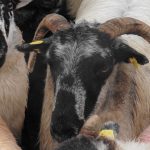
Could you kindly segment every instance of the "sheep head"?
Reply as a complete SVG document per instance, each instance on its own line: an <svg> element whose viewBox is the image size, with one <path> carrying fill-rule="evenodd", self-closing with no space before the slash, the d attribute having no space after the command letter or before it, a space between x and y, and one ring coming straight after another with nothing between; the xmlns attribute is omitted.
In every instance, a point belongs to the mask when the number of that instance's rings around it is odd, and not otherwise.
<svg viewBox="0 0 150 150"><path fill-rule="evenodd" d="M14 20L14 16L13 11L17 8L23 7L24 6L30 2L32 0L20 0L22 1L16 0L0 0L0 66L2 66L5 61L5 58L7 51L13 51L11 50L15 49L15 45L18 44L22 43L22 36L20 31L16 26Z"/></svg>
<svg viewBox="0 0 150 150"><path fill-rule="evenodd" d="M0 0L0 22L1 20L0 25L0 29L4 32L5 36L8 36L10 25L11 22L10 21L14 16L13 17L13 12L15 9L19 9L19 8L24 6L28 4L28 3L32 1L30 0L20 0L22 1L16 0Z"/></svg>
<svg viewBox="0 0 150 150"><path fill-rule="evenodd" d="M148 63L148 59L144 55L139 53L135 50L121 41L116 38L123 34L130 34L130 33L139 35L149 41L149 32L140 32L143 31L149 31L150 27L143 23L137 20L129 18L133 22L128 25L132 27L124 30L127 32L120 32L120 27L121 26L117 27L118 23L117 20L114 25L117 31L117 34L106 32L110 29L107 23L99 25L100 24L92 24L85 22L75 25L67 26L67 28L61 28L61 31L54 32L52 36L46 39L42 40L42 42L37 44L34 43L21 45L16 47L21 51L33 51L39 49L45 56L48 63L50 67L53 79L54 85L54 104L51 123L51 132L53 137L58 141L62 141L67 139L78 134L84 122L89 116L93 110L97 101L98 96L103 86L113 70L114 66L119 63L129 63L129 58L134 57L139 64L143 65ZM143 28L138 27L136 31L133 24L135 21L141 26L145 27ZM46 33L49 26L45 27L40 31ZM110 20L109 23L114 21L115 20ZM126 28L125 24L122 28ZM122 18L125 20L128 18Z"/></svg>

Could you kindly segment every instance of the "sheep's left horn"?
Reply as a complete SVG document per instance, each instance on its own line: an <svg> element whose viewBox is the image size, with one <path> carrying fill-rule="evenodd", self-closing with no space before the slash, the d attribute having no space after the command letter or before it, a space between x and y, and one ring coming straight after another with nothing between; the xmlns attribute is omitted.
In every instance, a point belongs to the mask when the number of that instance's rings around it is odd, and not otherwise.
<svg viewBox="0 0 150 150"><path fill-rule="evenodd" d="M138 35L142 37L149 42L150 42L150 26L149 26L143 22L133 18L126 17L124 18L118 18L112 19L100 25L99 29L100 31L105 33L108 34L111 39L113 39L121 35L126 34L133 34Z"/></svg>
<svg viewBox="0 0 150 150"><path fill-rule="evenodd" d="M43 38L44 38L44 37L50 30L53 33L59 31L57 30L61 30L70 28L70 24L63 16L56 14L50 14L45 17L43 19L39 25L35 33L34 39L32 40L39 40ZM28 67L30 73L31 71L32 73L36 59L36 57L37 53L33 52L30 55L28 63Z"/></svg>

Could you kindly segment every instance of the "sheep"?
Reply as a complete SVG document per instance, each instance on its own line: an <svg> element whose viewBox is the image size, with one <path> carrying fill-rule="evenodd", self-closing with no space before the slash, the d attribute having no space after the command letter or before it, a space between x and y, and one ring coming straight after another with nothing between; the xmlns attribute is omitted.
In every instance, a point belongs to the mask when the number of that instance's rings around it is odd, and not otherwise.
<svg viewBox="0 0 150 150"><path fill-rule="evenodd" d="M74 138L68 140L62 143L57 149L58 150L71 150L69 149L76 150L112 150L149 150L150 148L150 143L143 142L138 140L139 141L124 141L115 139L115 134L117 134L116 130L118 130L119 132L118 126L119 128L118 124L117 124L113 122L107 122L103 128L102 130L103 134L98 135L98 132L96 138L80 135ZM145 133L148 135L149 131L148 133ZM104 130L106 133L103 132Z"/></svg>
<svg viewBox="0 0 150 150"><path fill-rule="evenodd" d="M85 122L94 110L95 113L100 112L99 118L104 120L96 126L92 126L97 130L103 122L111 119L119 124L121 129L118 137L123 139L136 137L149 123L149 114L146 117L144 107L149 112L149 95L147 91L149 91L149 75L148 66L143 66L137 70L130 64L128 59L134 57L140 65L148 64L148 58L126 44L121 41L123 40L116 38L119 36L125 34L136 34L143 37L149 42L149 26L138 20L131 18L114 19L102 24L83 22L73 25L68 25L61 16L54 14L45 17L40 25L36 34L35 39L43 38L49 29L53 34L51 37L34 43L19 45L16 48L21 51L30 51L34 50L42 52L46 58L49 65L48 67L46 84L42 115L41 119L40 140L43 149L50 149L54 139L60 142L77 135ZM135 116L134 121L127 117L132 117L130 114L136 113L136 108L132 110L135 100L137 100L136 93L141 99L140 94L142 95L142 99L140 105L141 108L137 114L139 118L143 118L145 115L145 121L138 126L137 131L134 131L134 127L136 123L139 124L139 119ZM107 101L105 97L108 93L103 90L106 89L110 92L107 98L113 98ZM147 93L145 95L139 91L134 91L139 87L143 89L141 92ZM130 97L125 96L121 98L121 95L126 95L130 95ZM128 132L121 133L127 128ZM144 78L146 82L142 88ZM134 95L129 94L131 89ZM131 110L126 109L129 105ZM102 98L97 101L98 96ZM143 99L145 99L146 103L145 105ZM51 135L48 130L51 129ZM144 90L146 85L146 92ZM131 102L130 98L133 99ZM131 133L132 135L127 135Z"/></svg>
<svg viewBox="0 0 150 150"><path fill-rule="evenodd" d="M47 149L51 148L52 139L50 133L48 132L50 124L47 123L51 121L51 132L54 139L61 141L76 135L81 131L81 133L86 132L88 135L91 131L99 129L104 122L111 119L117 122L121 126L121 130L118 136L122 139L132 139L138 136L143 129L150 124L149 117L149 80L148 76L149 72L149 64L144 66L137 70L133 68L133 66L122 62L115 65L113 69L106 79L101 75L101 69L105 72L109 71L109 65L102 65L100 70L98 70L97 62L98 56L89 53L95 48L99 49L96 42L93 41L98 39L93 35L96 31L98 23L103 23L110 19L120 17L130 17L138 19L150 25L149 20L149 8L150 2L147 0L140 2L136 0L128 2L129 1L117 0L112 1L110 0L105 1L103 0L83 0L79 9L76 15L75 26L70 29L67 33L58 32L51 37L52 41L51 42L50 47L54 48L54 53L56 47L57 57L53 54L52 60L48 59L51 71L50 79L46 79L46 81L54 84L54 92L52 95L49 93L45 97L41 119L40 142L43 147L40 149ZM148 43L139 37L135 36L123 35L115 48L130 46L142 53L144 53L149 59L149 52L146 50L150 48ZM80 56L80 52L76 57L74 54L75 48L80 46L82 45L86 52L84 56L89 56L91 59L82 58L83 62L79 64L80 70L80 77L79 78L73 75L69 76L63 74L59 69L62 63L67 66L63 68L70 68L65 72L71 72L70 65L75 64L70 60L75 57L75 62L79 60L77 58ZM56 70L58 69L60 75L59 79L55 74L55 66L57 66ZM46 114L51 114L52 104L54 100L54 106L52 114L52 121L51 116ZM103 40L103 44L111 43L111 41ZM48 50L46 54L46 58L51 58ZM95 76L101 77L101 79L94 81L94 78L99 78ZM50 91L52 86L49 85L50 89L44 91ZM101 35L102 39L108 38ZM73 66L72 70L78 68ZM116 112L116 105L118 106L118 110ZM129 99L134 99L130 103ZM129 105L131 110L127 110ZM109 112L104 110L107 109L111 111ZM133 94L130 93L133 88ZM122 42L126 45L125 46L121 44ZM66 47L66 51L67 52L62 48ZM116 79L119 74L120 78ZM85 75L89 73L89 77ZM144 86L142 82L146 82ZM88 97L86 101L84 97ZM98 86L98 81L101 82ZM112 100L112 103L107 103ZM138 109L141 111L137 113ZM144 120L140 121L142 117ZM59 96L58 100L55 99ZM134 109L131 108L135 105ZM88 22L84 22L85 19ZM78 42L82 40L82 43ZM139 103L136 103L137 99ZM47 112L49 107L49 113ZM52 77L53 83L51 80ZM62 102L65 101L65 104ZM126 122L130 121L130 123Z"/></svg>
<svg viewBox="0 0 150 150"><path fill-rule="evenodd" d="M0 68L0 103L1 103L0 108L0 125L1 130L3 129L4 131L1 131L0 138L0 149L12 149L16 150L20 149L16 144L16 149L13 145L15 139L20 143L21 141L21 134L23 126L25 115L25 108L27 104L28 88L28 72L23 54L18 52L15 48L16 43L17 44L21 44L23 40L22 35L19 29L16 25L14 21L14 16L13 11L17 6L17 8L22 7L28 3L28 1L21 0L20 2L16 1L10 1L12 0L6 1L4 0L0 1L0 43L0 63L1 61ZM10 138L8 137L8 141L2 141L5 137L5 130L6 132L6 138L10 135ZM6 148L7 144L8 142L8 146L10 146L11 142L12 139L12 147ZM10 139L10 145L9 143L9 138ZM5 123L6 125L8 127L5 127ZM15 138L11 136L13 135ZM11 132L13 133L8 133Z"/></svg>
<svg viewBox="0 0 150 150"><path fill-rule="evenodd" d="M18 27L19 25L20 30L23 31L23 37L26 42L30 41L33 39L34 33L38 25L43 18L44 17L48 14L51 13L57 13L63 15L65 15L68 19L72 19L71 18L68 13L67 7L67 3L66 0L30 0L26 6L15 10L15 20ZM28 28L26 28L26 24L30 24L28 26Z"/></svg>

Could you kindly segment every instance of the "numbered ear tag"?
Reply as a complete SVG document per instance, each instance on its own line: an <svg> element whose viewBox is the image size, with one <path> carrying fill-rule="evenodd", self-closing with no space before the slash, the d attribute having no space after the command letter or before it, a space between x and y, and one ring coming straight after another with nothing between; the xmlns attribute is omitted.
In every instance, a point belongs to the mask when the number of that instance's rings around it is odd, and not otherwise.
<svg viewBox="0 0 150 150"><path fill-rule="evenodd" d="M103 131L102 129L99 133L99 136L101 137L112 138L110 139L115 139L114 133L113 130L104 129Z"/></svg>
<svg viewBox="0 0 150 150"><path fill-rule="evenodd" d="M132 57L133 58L129 58L129 62L132 63L135 68L138 69L140 65L137 61L136 58Z"/></svg>

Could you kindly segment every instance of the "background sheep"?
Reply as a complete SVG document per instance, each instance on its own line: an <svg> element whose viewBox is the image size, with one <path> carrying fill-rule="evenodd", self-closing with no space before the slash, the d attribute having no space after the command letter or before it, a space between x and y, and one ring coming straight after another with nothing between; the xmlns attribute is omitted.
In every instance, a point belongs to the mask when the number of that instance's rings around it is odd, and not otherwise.
<svg viewBox="0 0 150 150"><path fill-rule="evenodd" d="M17 51L16 52L15 45L17 44L21 44L23 40L22 37L20 30L19 30L14 21L14 17L13 10L17 7L23 6L27 4L27 2L21 1L20 2L16 1L7 0L3 0L1 1L0 2L0 38L1 44L0 42L1 59L2 60L0 71L0 104L1 102L0 109L1 125L1 130L6 130L4 131L0 131L1 132L0 137L0 141L4 139L5 137L5 132L6 134L6 140L9 135L10 135L10 140L12 139L12 147L9 147L9 149L15 149L14 145L13 144L15 140L9 132L11 131L19 143L21 139L21 133L25 116L25 108L27 103L28 87L28 79L27 75L28 73L26 65L24 58L24 55L23 55ZM11 143L11 141L3 141L2 142L0 149L6 148L7 147L5 146L10 146L9 142ZM18 148L16 146L16 149L20 149ZM8 126L9 129L7 129ZM8 142L8 145L6 143ZM6 127L5 126L6 123Z"/></svg>
<svg viewBox="0 0 150 150"><path fill-rule="evenodd" d="M65 0L27 0L30 2L26 6L16 10L15 13L15 19L16 23L23 32L23 37L25 41L30 41L32 40L36 29L41 20L48 14L51 13L57 13L65 16L69 19L70 18L68 14L67 5L67 1ZM28 23L28 28L27 26Z"/></svg>
<svg viewBox="0 0 150 150"><path fill-rule="evenodd" d="M116 126L115 124L111 122L112 123L108 123L102 128L104 129L113 131L112 135L104 135L98 136L98 134L97 133L97 138L95 138L84 136L79 135L79 136L70 140L66 141L59 146L60 147L56 149L58 150L71 150L69 149L76 150L111 150L109 149L114 150L149 150L150 146L150 143L143 142L139 141L124 141L113 139L113 135L114 137L116 132L115 130ZM149 132L146 134L149 136L148 134Z"/></svg>

